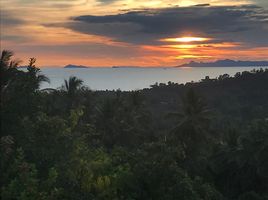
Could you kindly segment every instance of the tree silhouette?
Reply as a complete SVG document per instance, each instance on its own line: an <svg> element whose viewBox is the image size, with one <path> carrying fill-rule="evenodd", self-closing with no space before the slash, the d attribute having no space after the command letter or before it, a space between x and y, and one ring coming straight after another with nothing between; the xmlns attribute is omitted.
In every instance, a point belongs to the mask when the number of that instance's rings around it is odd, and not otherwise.
<svg viewBox="0 0 268 200"><path fill-rule="evenodd" d="M63 90L66 91L69 97L73 97L82 86L83 85L83 81L80 79L74 76L72 76L68 78L70 79L68 80L64 80Z"/></svg>
<svg viewBox="0 0 268 200"><path fill-rule="evenodd" d="M80 79L74 76L70 76L68 80L64 80L64 83L62 87L62 90L66 93L68 101L67 109L70 109L75 106L75 105L79 103L77 101L80 101L81 99L79 100L78 97L79 96L81 91L85 88L83 85L83 80Z"/></svg>
<svg viewBox="0 0 268 200"><path fill-rule="evenodd" d="M11 81L11 79L17 71L16 67L17 68L20 62L19 60L12 60L13 55L14 55L12 51L7 50L3 50L1 54L0 65L0 71L1 89L1 93L3 89L4 90Z"/></svg>
<svg viewBox="0 0 268 200"><path fill-rule="evenodd" d="M50 82L49 78L42 74L41 73L40 69L36 67L35 62L36 64L36 59L34 58L30 58L29 60L29 64L27 68L29 76L30 76L29 80L31 80L32 87L35 89L39 89L42 82L48 82L48 83Z"/></svg>
<svg viewBox="0 0 268 200"><path fill-rule="evenodd" d="M169 113L169 116L177 118L178 121L176 126L172 129L172 133L174 133L176 138L177 138L185 150L186 152L187 150L192 157L194 153L198 153L200 146L206 142L208 138L207 132L208 130L210 119L210 111L200 96L196 94L192 88L187 91L186 95L182 99L182 111L178 112Z"/></svg>
<svg viewBox="0 0 268 200"><path fill-rule="evenodd" d="M7 70L9 69L18 67L18 66L20 62L21 61L15 60L11 60L11 59L13 56L14 55L12 51L7 50L3 50L1 54L1 61L0 59L1 70L3 69Z"/></svg>
<svg viewBox="0 0 268 200"><path fill-rule="evenodd" d="M267 171L268 163L268 136L267 132L268 128L268 123L265 121L257 120L248 127L247 132L238 134L237 132L232 131L224 143L221 145L219 150L213 155L212 159L211 168L214 174L217 185L221 188L223 193L233 198L237 198L241 194L245 194L250 191L267 191L268 187L267 183L268 179ZM232 141L230 143L230 136Z"/></svg>

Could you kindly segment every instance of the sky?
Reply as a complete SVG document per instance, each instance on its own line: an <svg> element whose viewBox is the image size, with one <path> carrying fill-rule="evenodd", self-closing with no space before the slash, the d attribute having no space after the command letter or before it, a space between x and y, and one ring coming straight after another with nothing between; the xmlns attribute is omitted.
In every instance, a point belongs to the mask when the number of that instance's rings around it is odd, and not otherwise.
<svg viewBox="0 0 268 200"><path fill-rule="evenodd" d="M193 60L207 62L223 59L246 60L268 60L268 0L143 0L1 0L1 50L8 49L14 51L15 55L26 64L29 57L36 57L40 67L57 66L63 66L69 64L104 67L105 66L143 66L147 67L170 66L176 66Z"/></svg>

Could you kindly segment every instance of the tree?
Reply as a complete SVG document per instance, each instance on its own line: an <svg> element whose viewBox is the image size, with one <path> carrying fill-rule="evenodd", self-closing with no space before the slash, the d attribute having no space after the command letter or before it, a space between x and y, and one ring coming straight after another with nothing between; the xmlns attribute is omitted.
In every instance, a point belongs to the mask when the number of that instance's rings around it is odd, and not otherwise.
<svg viewBox="0 0 268 200"><path fill-rule="evenodd" d="M202 98L197 95L191 88L182 99L183 104L182 107L182 112L171 113L168 115L176 117L178 121L177 125L173 128L172 132L176 134L176 136L182 144L185 149L189 149L193 150L193 147L197 147L203 142L207 140L207 133L209 125L210 119L210 111L207 107Z"/></svg>
<svg viewBox="0 0 268 200"><path fill-rule="evenodd" d="M222 198L220 193L210 184L206 183L199 177L191 178L187 171L180 166L178 161L178 157L183 157L183 152L175 151L171 146L160 143L152 143L148 144L145 144L137 150L133 166L133 170L137 183L138 189L136 192L139 197L134 199L143 199L166 200L172 200L176 199L185 200L215 200L213 199L221 200Z"/></svg>
<svg viewBox="0 0 268 200"><path fill-rule="evenodd" d="M0 71L1 89L1 90L2 95L4 91L7 86L10 82L13 77L17 71L16 67L17 68L20 62L21 61L16 60L12 60L13 55L14 55L12 51L7 50L3 50L1 55L0 64Z"/></svg>
<svg viewBox="0 0 268 200"><path fill-rule="evenodd" d="M28 71L29 81L31 81L31 83L29 83L35 90L39 89L42 82L48 82L48 83L50 82L48 78L45 75L41 74L41 73L40 69L36 67L35 62L36 64L36 59L34 58L30 58L29 60L29 64L27 68Z"/></svg>
<svg viewBox="0 0 268 200"><path fill-rule="evenodd" d="M1 199L5 200L16 199L28 200L43 199L49 199L54 200L59 199L60 189L56 187L57 172L54 168L50 168L47 176L43 180L38 177L38 171L35 166L35 165L26 161L24 152L20 147L17 151L15 156L6 173L5 177L8 177L8 180L1 180L1 195Z"/></svg>
<svg viewBox="0 0 268 200"><path fill-rule="evenodd" d="M77 93L81 88L83 84L83 81L80 79L74 76L72 76L68 78L70 79L68 80L64 80L63 90L67 92L68 96L71 98L73 98L76 93L77 95Z"/></svg>
<svg viewBox="0 0 268 200"><path fill-rule="evenodd" d="M268 165L268 121L258 120L249 125L245 131L240 131L238 137L232 136L233 141L235 137L237 142L229 142L229 139L219 146L219 150L215 152L212 157L211 168L214 175L216 185L220 188L221 192L227 196L227 197L237 199L240 195L239 199L262 199L261 197L257 198L258 194L264 194L268 189L268 177L267 173Z"/></svg>
<svg viewBox="0 0 268 200"><path fill-rule="evenodd" d="M64 85L62 86L62 90L64 91L67 96L67 101L68 101L67 105L67 109L70 109L74 107L74 106L79 104L79 100L80 101L82 100L78 98L80 95L82 90L86 89L85 88L83 85L83 80L80 79L74 76L70 76L68 80L64 80Z"/></svg>

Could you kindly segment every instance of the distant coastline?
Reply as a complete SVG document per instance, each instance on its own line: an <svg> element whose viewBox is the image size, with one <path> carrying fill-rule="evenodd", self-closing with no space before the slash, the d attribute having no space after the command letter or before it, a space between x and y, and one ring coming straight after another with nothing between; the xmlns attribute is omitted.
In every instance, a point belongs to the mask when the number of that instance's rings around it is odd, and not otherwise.
<svg viewBox="0 0 268 200"><path fill-rule="evenodd" d="M183 64L176 66L160 66L156 67L152 66L153 67L133 66L107 66L103 68L115 68L113 69L132 68L170 68L189 67L268 67L268 61L239 61L227 59L224 60L218 60L214 62L200 62L192 61L188 63ZM91 66L77 65L69 64L61 68L68 69L81 69L98 68L100 67ZM18 68L27 68L27 66L21 66Z"/></svg>
<svg viewBox="0 0 268 200"><path fill-rule="evenodd" d="M74 65L70 64L63 67L66 68L91 68L86 66L80 65Z"/></svg>
<svg viewBox="0 0 268 200"><path fill-rule="evenodd" d="M188 63L177 66L175 67L267 67L268 65L268 61L238 61L227 59L223 60L218 60L214 62L198 62L192 61Z"/></svg>
<svg viewBox="0 0 268 200"><path fill-rule="evenodd" d="M92 67L88 66L78 65L69 64L63 67L64 68L99 68L97 67ZM109 66L109 68L141 68L143 67L137 66Z"/></svg>

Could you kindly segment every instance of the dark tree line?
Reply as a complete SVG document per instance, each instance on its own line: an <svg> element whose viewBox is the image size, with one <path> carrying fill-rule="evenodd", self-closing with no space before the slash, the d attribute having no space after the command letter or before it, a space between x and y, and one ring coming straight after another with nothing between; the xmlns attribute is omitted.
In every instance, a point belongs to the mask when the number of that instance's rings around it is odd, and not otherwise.
<svg viewBox="0 0 268 200"><path fill-rule="evenodd" d="M216 79L206 78L200 82L183 84L155 84L149 89L128 92L116 91L93 91L83 85L83 81L75 76L65 80L61 88L40 90L40 83L50 80L35 66L36 60L32 57L26 70L19 70L19 61L13 60L13 52L3 50L0 62L1 74L1 199L34 200L38 199L51 200L57 199L128 200L176 200L268 200L268 70L257 70L250 72L237 73L234 78L224 74Z"/></svg>

